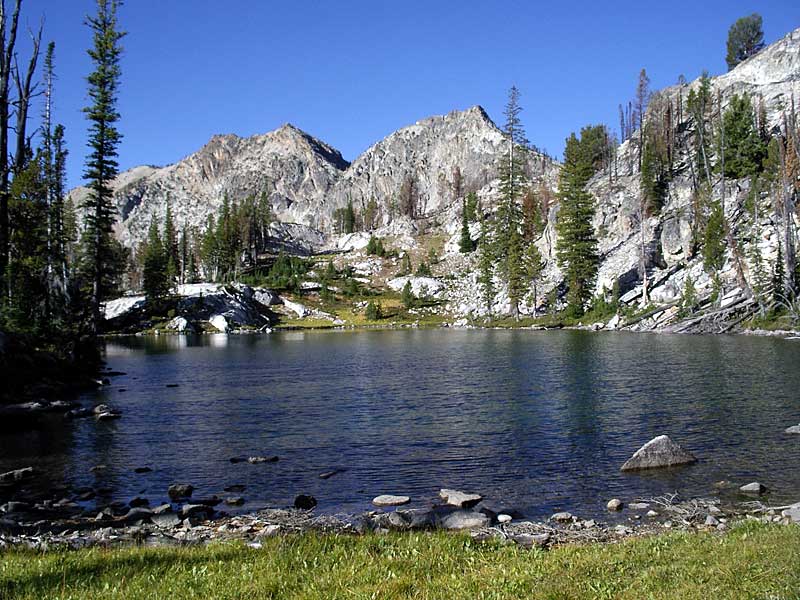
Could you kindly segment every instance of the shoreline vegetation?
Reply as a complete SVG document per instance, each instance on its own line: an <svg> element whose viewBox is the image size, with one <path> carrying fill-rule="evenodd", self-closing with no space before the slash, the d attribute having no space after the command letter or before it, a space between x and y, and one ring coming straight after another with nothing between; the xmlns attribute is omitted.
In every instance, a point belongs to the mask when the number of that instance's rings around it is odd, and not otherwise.
<svg viewBox="0 0 800 600"><path fill-rule="evenodd" d="M231 541L200 545L152 548L142 545L119 547L95 547L74 551L5 550L0 561L0 595L10 600L28 598L237 598L270 597L335 598L353 597L422 598L541 598L564 597L597 598L790 598L800 586L800 528L749 521L737 523L723 535L706 531L678 531L619 540L614 543L569 543L545 551L538 547L529 550L499 538L480 542L464 534L436 533L371 533L359 536L311 532L287 536L264 536L257 542Z"/></svg>

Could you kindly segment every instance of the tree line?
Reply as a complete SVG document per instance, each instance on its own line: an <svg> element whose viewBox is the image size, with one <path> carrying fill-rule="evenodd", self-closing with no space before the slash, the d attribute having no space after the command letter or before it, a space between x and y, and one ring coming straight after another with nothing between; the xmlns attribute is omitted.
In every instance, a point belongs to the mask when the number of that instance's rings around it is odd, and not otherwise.
<svg viewBox="0 0 800 600"><path fill-rule="evenodd" d="M83 110L89 124L88 146L83 177L89 191L82 205L71 207L66 201L65 165L68 153L65 126L54 122L54 106L57 101L56 44L50 41L43 49L43 26L31 34L28 63L22 69L17 60L23 0L15 0L10 8L0 0L0 329L29 337L37 344L49 348L71 360L97 356L94 342L102 317L102 304L117 291L127 259L126 252L113 236L112 228L115 218L111 185L118 171L117 154L122 137L117 127L120 116L117 105L121 76L120 59L124 34L118 23L119 0L98 0L96 13L84 21L92 37L88 53L94 68L87 78L88 104ZM32 115L34 97L44 98L40 116Z"/></svg>

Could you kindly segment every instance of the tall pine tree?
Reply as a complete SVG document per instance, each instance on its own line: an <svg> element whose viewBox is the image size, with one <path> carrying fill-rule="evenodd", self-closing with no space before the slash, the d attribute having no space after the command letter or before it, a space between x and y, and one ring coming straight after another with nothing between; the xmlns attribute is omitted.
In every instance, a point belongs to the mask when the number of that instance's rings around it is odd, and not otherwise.
<svg viewBox="0 0 800 600"><path fill-rule="evenodd" d="M112 227L115 220L111 184L118 171L118 147L122 137L116 126L120 116L116 107L121 74L120 61L121 51L120 40L126 35L118 29L117 11L121 3L117 0L98 0L96 16L87 18L87 24L93 32L93 46L88 53L96 69L88 77L91 105L84 110L90 123L88 144L90 149L84 177L90 191L83 207L85 213L84 230L82 240L82 262L81 269L85 284L88 289L90 308L90 325L93 331L97 331L101 317L101 303L109 296L118 275L119 253L112 235Z"/></svg>
<svg viewBox="0 0 800 600"><path fill-rule="evenodd" d="M559 266L565 273L565 277L568 288L568 309L571 315L576 317L582 315L588 302L592 298L599 262L597 241L592 223L595 208L593 199L586 186L593 173L591 155L573 132L566 142L563 165L559 181L559 194L562 202L558 213L556 253Z"/></svg>

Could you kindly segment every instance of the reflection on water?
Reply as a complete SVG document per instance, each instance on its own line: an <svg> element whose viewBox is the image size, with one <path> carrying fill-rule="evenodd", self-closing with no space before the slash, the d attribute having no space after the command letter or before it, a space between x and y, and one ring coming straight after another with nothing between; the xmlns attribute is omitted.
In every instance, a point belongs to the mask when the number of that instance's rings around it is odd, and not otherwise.
<svg viewBox="0 0 800 600"><path fill-rule="evenodd" d="M127 373L84 400L111 404L125 412L121 421L105 422L46 423L40 431L0 437L0 470L33 464L49 471L55 482L73 486L113 487L115 500L146 494L154 502L163 500L170 482L192 482L200 495L223 494L224 486L246 484L247 509L288 504L300 492L316 495L323 511L360 511L379 493L408 493L421 505L431 502L441 486L480 492L498 503L515 506L533 518L560 509L595 515L612 495L627 498L679 491L687 495L709 495L720 478L742 483L757 479L775 490L774 501L798 501L800 445L782 429L800 421L799 375L800 342L727 336L708 337L570 332L412 330L361 332L291 332L261 336L134 337L109 340L106 348L110 368ZM664 472L621 474L619 467L644 441L665 432L699 455L698 465ZM260 465L230 464L231 456L279 455L280 462ZM336 469L343 471L325 481L318 474ZM104 472L88 472L96 463L109 465ZM152 473L133 474L138 466L152 466Z"/></svg>

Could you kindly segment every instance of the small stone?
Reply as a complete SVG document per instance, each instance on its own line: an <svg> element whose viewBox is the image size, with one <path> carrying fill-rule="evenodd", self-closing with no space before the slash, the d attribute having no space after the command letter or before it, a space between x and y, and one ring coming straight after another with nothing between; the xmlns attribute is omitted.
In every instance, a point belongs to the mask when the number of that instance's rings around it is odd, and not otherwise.
<svg viewBox="0 0 800 600"><path fill-rule="evenodd" d="M633 531L631 528L624 525L617 525L614 529L615 534L624 536L629 535L633 533Z"/></svg>
<svg viewBox="0 0 800 600"><path fill-rule="evenodd" d="M409 524L401 513L394 511L396 512L390 512L387 516L386 521L388 525L395 529L407 529Z"/></svg>
<svg viewBox="0 0 800 600"><path fill-rule="evenodd" d="M667 521L663 523L663 527L667 528L671 528L673 525L672 521Z"/></svg>
<svg viewBox="0 0 800 600"><path fill-rule="evenodd" d="M165 512L160 514L155 514L150 518L153 524L162 529L170 529L178 526L181 522L180 516L172 512Z"/></svg>
<svg viewBox="0 0 800 600"><path fill-rule="evenodd" d="M372 502L374 505L383 507L388 506L396 506L408 504L411 498L407 496L384 494L373 498Z"/></svg>
<svg viewBox="0 0 800 600"><path fill-rule="evenodd" d="M186 504L181 507L180 512L181 517L185 518L190 517L208 517L214 510L208 506L200 504Z"/></svg>
<svg viewBox="0 0 800 600"><path fill-rule="evenodd" d="M173 500L178 500L178 499L191 497L194 490L194 486L187 484L174 484L169 486L168 492L169 497Z"/></svg>
<svg viewBox="0 0 800 600"><path fill-rule="evenodd" d="M167 503L164 503L152 509L154 514L161 514L166 513L171 511L172 509L171 505Z"/></svg>
<svg viewBox="0 0 800 600"><path fill-rule="evenodd" d="M719 520L714 517L715 516L709 515L708 515L705 520L704 525L706 526L713 527L717 527L719 524Z"/></svg>
<svg viewBox="0 0 800 600"><path fill-rule="evenodd" d="M466 493L460 491L449 489L441 489L439 492L439 496L447 505L454 506L461 508L471 508L479 503L483 499L480 494Z"/></svg>
<svg viewBox="0 0 800 600"><path fill-rule="evenodd" d="M573 519L573 515L568 512L561 512L553 514L550 518L550 520L558 522L571 522Z"/></svg>
<svg viewBox="0 0 800 600"><path fill-rule="evenodd" d="M148 467L144 466L146 467L138 467L134 469L134 472L138 474L142 474L152 472L152 468Z"/></svg>
<svg viewBox="0 0 800 600"><path fill-rule="evenodd" d="M301 494L297 496L294 501L294 507L301 510L310 510L314 508L317 504L317 500L313 496Z"/></svg>
<svg viewBox="0 0 800 600"><path fill-rule="evenodd" d="M588 520L584 522L583 523L583 527L586 529L590 529L595 527L597 523L593 520Z"/></svg>
<svg viewBox="0 0 800 600"><path fill-rule="evenodd" d="M279 456L264 457L266 456L252 456L247 458L247 462L251 464L257 464L279 462Z"/></svg>
<svg viewBox="0 0 800 600"><path fill-rule="evenodd" d="M611 511L619 511L623 509L623 504L621 500L615 498L608 501L607 505L607 509Z"/></svg>
<svg viewBox="0 0 800 600"><path fill-rule="evenodd" d="M512 521L512 517L510 515L506 514L500 514L498 515L497 516L497 521L502 524L508 523Z"/></svg>
<svg viewBox="0 0 800 600"><path fill-rule="evenodd" d="M281 528L280 525L272 524L268 525L256 535L256 538L272 537L278 534Z"/></svg>
<svg viewBox="0 0 800 600"><path fill-rule="evenodd" d="M115 420L121 418L122 414L117 411L109 412L105 412L95 415L96 420L100 421Z"/></svg>
<svg viewBox="0 0 800 600"><path fill-rule="evenodd" d="M542 533L540 534L517 534L511 538L513 541L524 548L529 549L536 547L543 547L550 541L550 534L546 533Z"/></svg>
<svg viewBox="0 0 800 600"><path fill-rule="evenodd" d="M739 491L746 494L751 494L762 495L768 491L765 486L758 482L754 482L744 485L739 488Z"/></svg>
<svg viewBox="0 0 800 600"><path fill-rule="evenodd" d="M633 510L641 510L648 509L650 505L646 502L635 502L633 503L629 503L627 507Z"/></svg>
<svg viewBox="0 0 800 600"><path fill-rule="evenodd" d="M145 522L150 520L152 516L152 511L147 508L141 507L136 508L131 508L128 512L123 518L126 523L135 523L140 521Z"/></svg>
<svg viewBox="0 0 800 600"><path fill-rule="evenodd" d="M242 506L245 502L244 498L239 496L234 497L229 497L224 500L225 504L231 506Z"/></svg>
<svg viewBox="0 0 800 600"><path fill-rule="evenodd" d="M785 429L785 433L790 434L800 434L800 424L792 426L791 426Z"/></svg>
<svg viewBox="0 0 800 600"><path fill-rule="evenodd" d="M97 465L90 468L89 471L95 473L93 472L98 472L107 470L107 465Z"/></svg>

